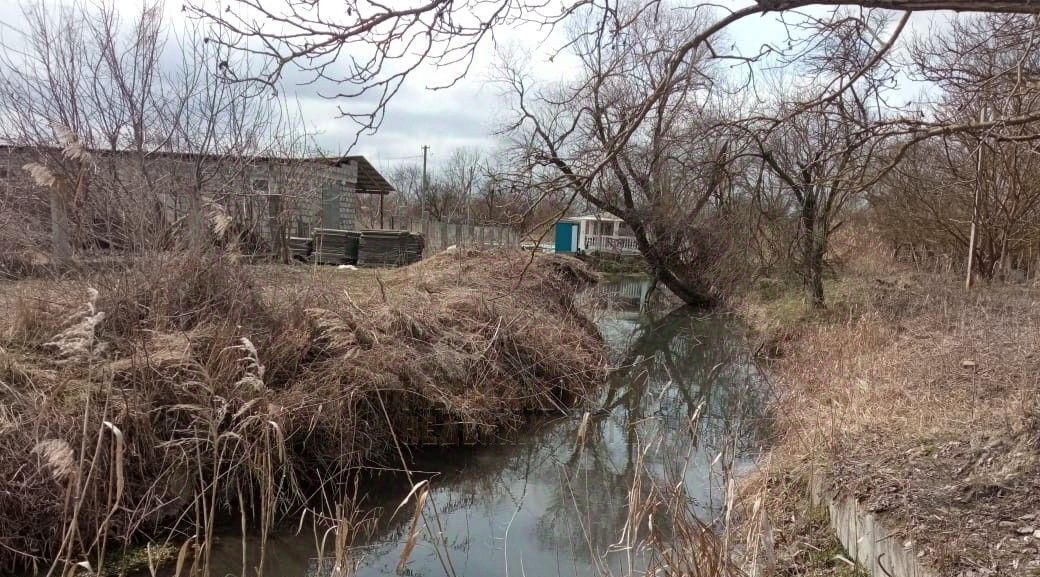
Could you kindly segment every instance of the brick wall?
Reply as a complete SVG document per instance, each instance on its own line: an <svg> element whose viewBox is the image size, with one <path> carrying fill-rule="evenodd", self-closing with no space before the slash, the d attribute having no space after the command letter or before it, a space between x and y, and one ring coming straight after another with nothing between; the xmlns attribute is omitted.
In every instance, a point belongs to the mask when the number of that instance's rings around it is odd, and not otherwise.
<svg viewBox="0 0 1040 577"><path fill-rule="evenodd" d="M336 216L324 227L340 229L356 229L357 223L356 215L357 209L357 201L355 191L357 180L357 167L352 162L344 164L326 169L327 186L328 186L326 199L335 207Z"/></svg>

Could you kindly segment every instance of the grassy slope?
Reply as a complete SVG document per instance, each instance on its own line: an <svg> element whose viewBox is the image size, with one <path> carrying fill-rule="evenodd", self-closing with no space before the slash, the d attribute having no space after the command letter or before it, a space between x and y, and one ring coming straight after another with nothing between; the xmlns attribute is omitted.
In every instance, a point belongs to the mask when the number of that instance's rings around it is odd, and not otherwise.
<svg viewBox="0 0 1040 577"><path fill-rule="evenodd" d="M920 273L883 262L874 246L853 249L840 278L828 283L828 310L808 311L796 288L775 288L744 303L747 315L769 338L763 350L777 357L769 364L779 392L774 408L779 436L759 475L745 488L750 495L763 496L775 525L779 566L786 575L842 575L848 565L825 552L833 550L834 539L807 507L806 481L811 470L822 471L837 491L852 495L926 549L926 559L943 575L1040 575L1036 537L1024 533L1040 527L1040 424L1038 408L1040 361L1040 309L1034 306L1040 290L1018 286L980 286L967 295L959 278Z"/></svg>

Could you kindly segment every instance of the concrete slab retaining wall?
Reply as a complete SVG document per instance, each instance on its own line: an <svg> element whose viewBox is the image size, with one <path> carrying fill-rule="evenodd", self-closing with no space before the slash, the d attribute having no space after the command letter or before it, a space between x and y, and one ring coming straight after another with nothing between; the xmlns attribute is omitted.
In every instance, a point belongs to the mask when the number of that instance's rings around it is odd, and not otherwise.
<svg viewBox="0 0 1040 577"><path fill-rule="evenodd" d="M902 531L888 526L874 514L868 511L853 498L834 495L827 489L823 477L815 476L811 483L813 505L827 507L832 528L850 556L874 577L938 577L937 573L922 564L918 556L918 550Z"/></svg>

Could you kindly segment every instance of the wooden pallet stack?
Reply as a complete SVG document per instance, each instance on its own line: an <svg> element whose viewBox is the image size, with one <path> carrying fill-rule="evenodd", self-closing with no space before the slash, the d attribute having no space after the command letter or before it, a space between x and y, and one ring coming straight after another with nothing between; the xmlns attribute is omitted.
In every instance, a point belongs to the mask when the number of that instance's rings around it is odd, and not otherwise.
<svg viewBox="0 0 1040 577"><path fill-rule="evenodd" d="M358 264L358 258L359 240L361 233L354 231L331 229L314 229L312 260L320 264Z"/></svg>
<svg viewBox="0 0 1040 577"><path fill-rule="evenodd" d="M416 262L421 259L424 248L424 240L422 235L403 231L381 230L366 230L361 233L358 255L358 265L363 266L403 266Z"/></svg>
<svg viewBox="0 0 1040 577"><path fill-rule="evenodd" d="M312 239L308 237L288 237L288 246L291 260L307 261L312 250Z"/></svg>

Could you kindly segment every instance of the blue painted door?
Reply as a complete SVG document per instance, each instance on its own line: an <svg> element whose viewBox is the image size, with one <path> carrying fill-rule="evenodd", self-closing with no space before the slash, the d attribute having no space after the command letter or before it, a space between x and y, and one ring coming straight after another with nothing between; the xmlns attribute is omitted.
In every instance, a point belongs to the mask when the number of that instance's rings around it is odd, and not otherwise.
<svg viewBox="0 0 1040 577"><path fill-rule="evenodd" d="M560 222L556 224L555 237L555 252L561 253L568 253L575 252L577 248L577 223L570 223Z"/></svg>

